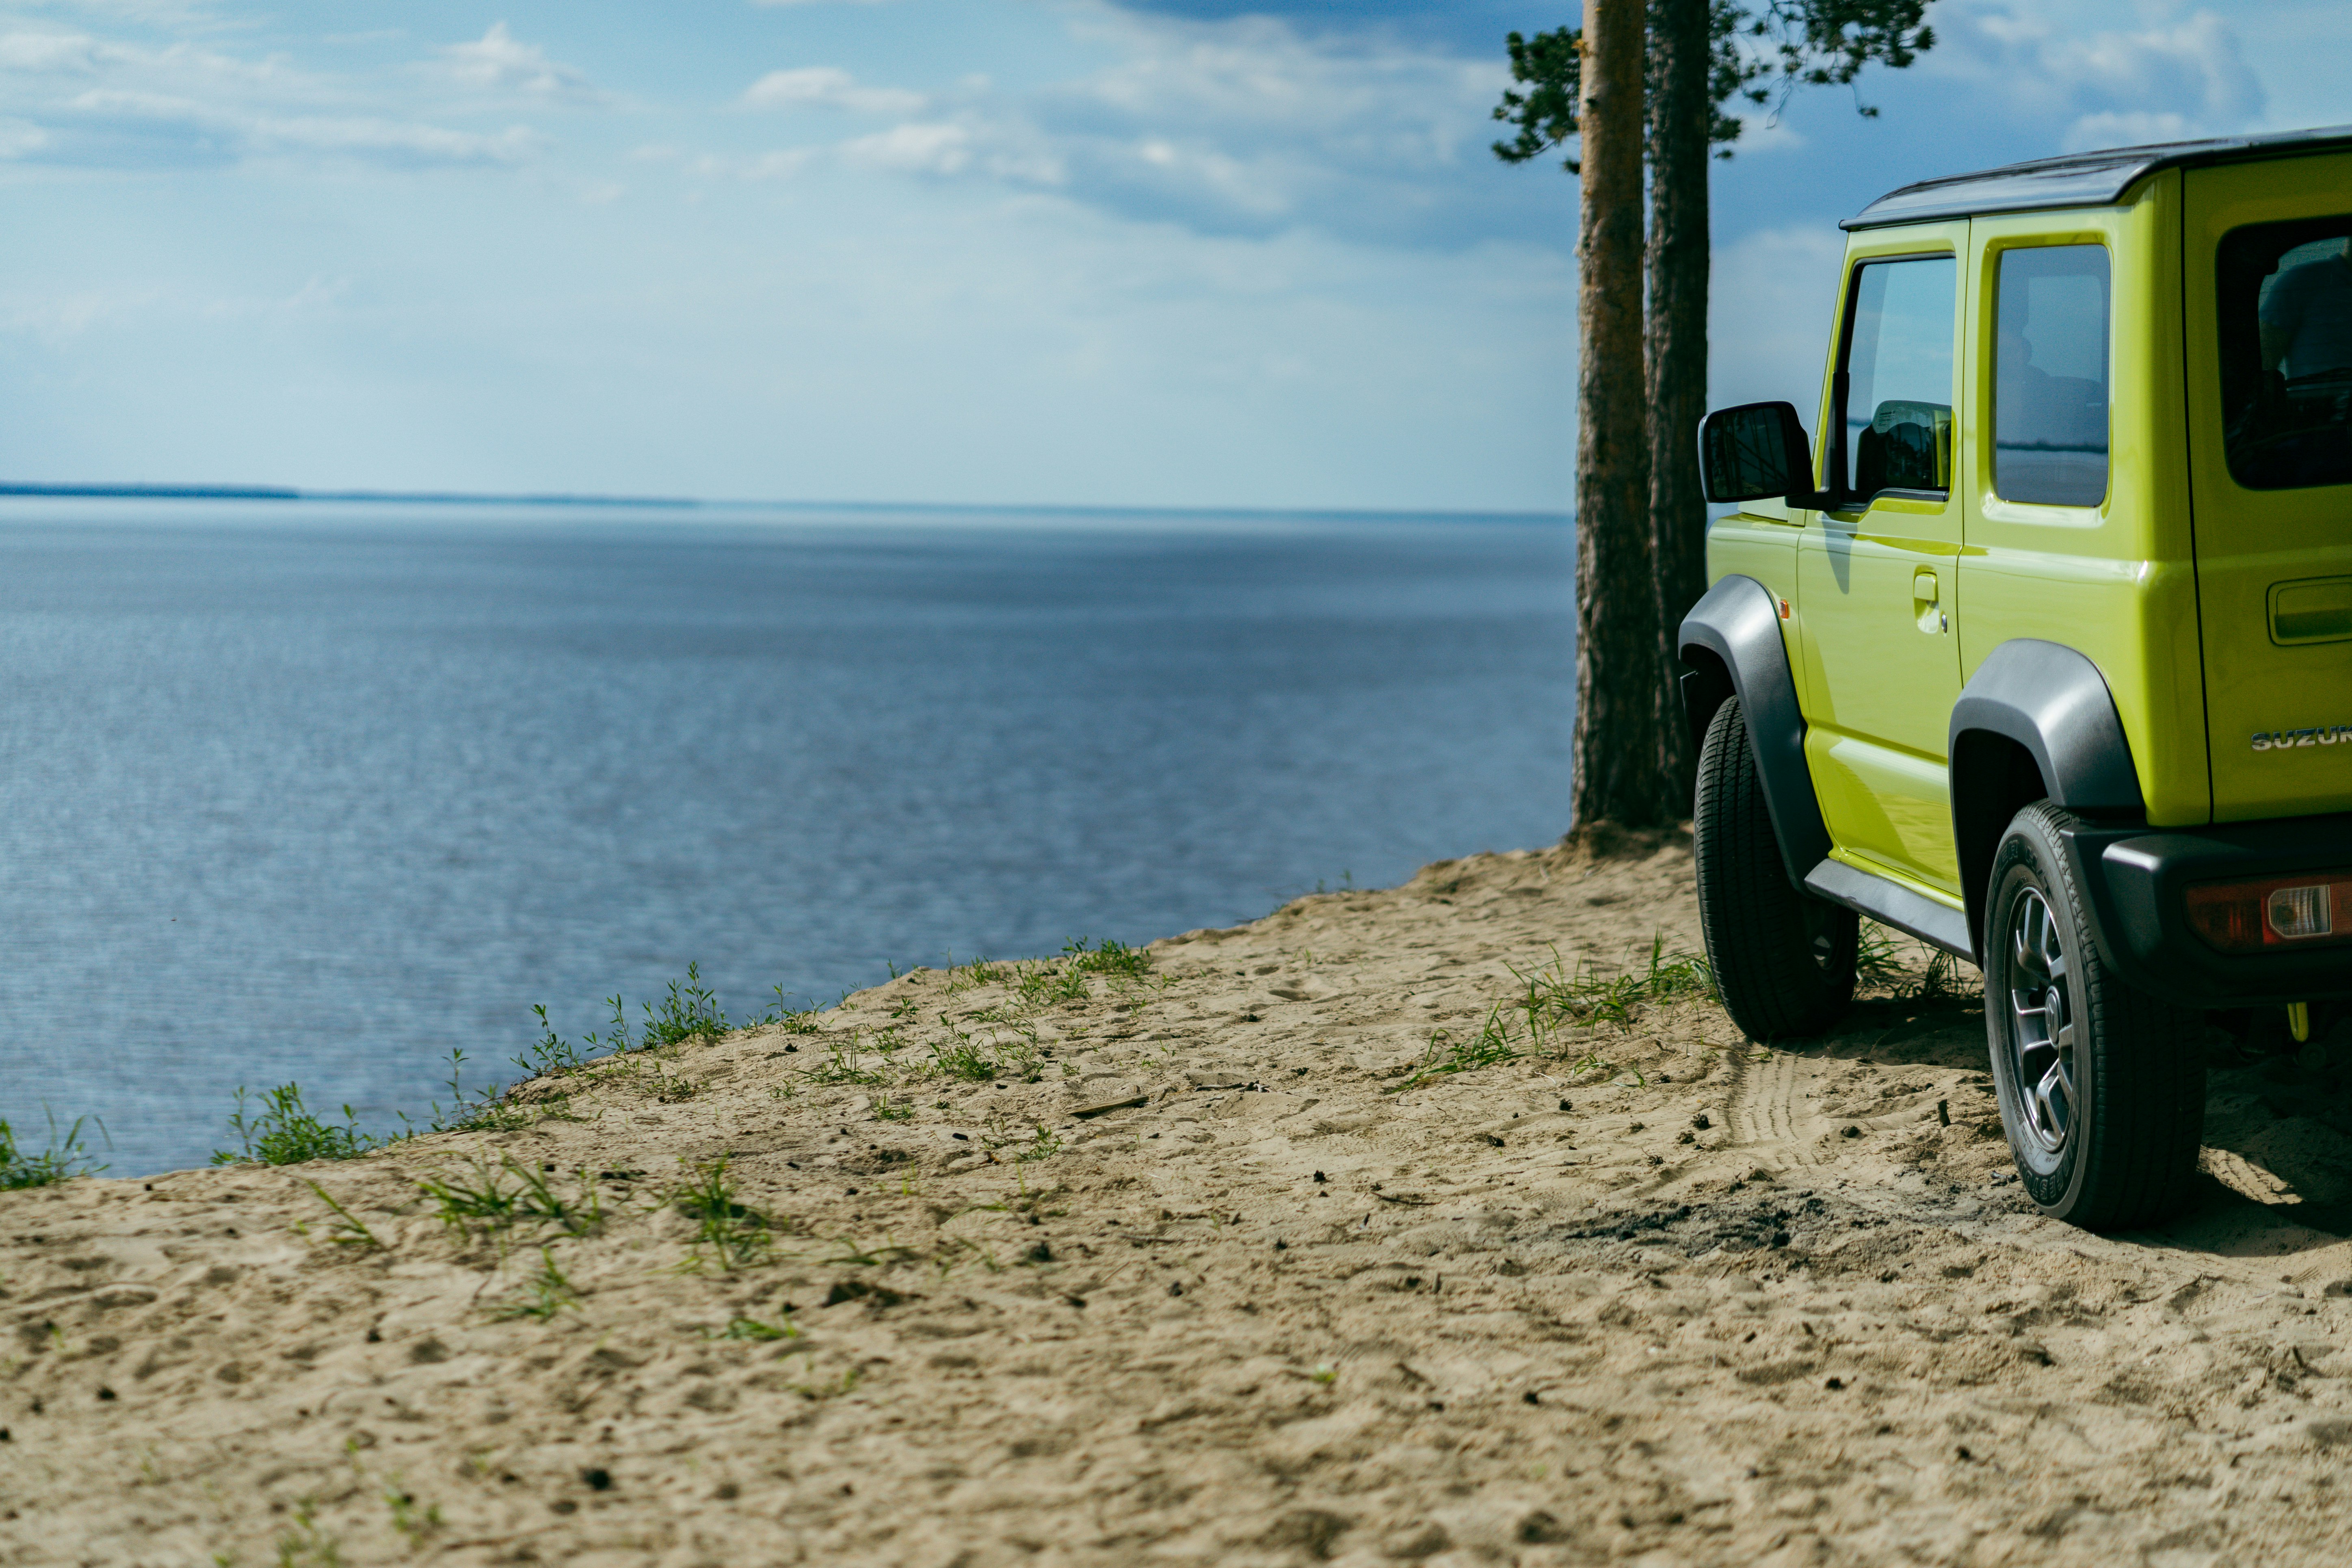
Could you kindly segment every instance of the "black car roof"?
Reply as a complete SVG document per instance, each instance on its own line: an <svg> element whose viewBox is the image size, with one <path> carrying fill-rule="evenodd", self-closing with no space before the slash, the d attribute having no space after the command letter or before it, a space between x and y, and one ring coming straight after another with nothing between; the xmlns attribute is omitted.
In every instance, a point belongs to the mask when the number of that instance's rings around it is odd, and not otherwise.
<svg viewBox="0 0 2352 1568"><path fill-rule="evenodd" d="M1849 230L1950 217L2115 204L2141 178L2164 169L2251 161L2352 147L2352 125L2108 150L2021 163L1980 172L1937 178L1902 187L1882 197L1840 225Z"/></svg>

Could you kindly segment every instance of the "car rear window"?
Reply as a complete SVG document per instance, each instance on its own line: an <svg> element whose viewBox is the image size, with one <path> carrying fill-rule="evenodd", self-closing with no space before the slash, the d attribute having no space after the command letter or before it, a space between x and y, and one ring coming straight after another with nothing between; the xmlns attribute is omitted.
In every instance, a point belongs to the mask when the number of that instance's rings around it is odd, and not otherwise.
<svg viewBox="0 0 2352 1568"><path fill-rule="evenodd" d="M2242 487L2262 490L2352 483L2352 215L2320 219L2243 226L2224 235L2218 255L2219 315L2226 455L2231 475Z"/></svg>
<svg viewBox="0 0 2352 1568"><path fill-rule="evenodd" d="M2109 259L2102 245L2070 245L2005 250L1999 259L1994 387L1994 490L2004 500L2095 507L2106 494L2109 454Z"/></svg>

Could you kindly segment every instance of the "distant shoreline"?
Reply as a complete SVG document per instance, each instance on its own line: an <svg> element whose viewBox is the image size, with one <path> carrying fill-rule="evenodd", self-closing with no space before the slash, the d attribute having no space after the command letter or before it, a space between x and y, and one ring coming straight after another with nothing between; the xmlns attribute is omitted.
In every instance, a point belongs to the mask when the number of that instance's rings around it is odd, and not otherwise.
<svg viewBox="0 0 2352 1568"><path fill-rule="evenodd" d="M0 497L97 499L284 500L289 501L360 501L461 504L700 507L707 503L691 498L551 494L511 494L453 491L408 491L358 489L328 490L259 485L148 484L101 483L63 484L0 483Z"/></svg>
<svg viewBox="0 0 2352 1568"><path fill-rule="evenodd" d="M222 500L675 509L709 512L756 508L814 511L1024 516L1104 516L1362 520L1381 518L1566 525L1573 521L1570 512L1290 507L1087 505L1074 503L1029 503L726 499L557 493L516 493L369 489L316 489L285 486L175 483L0 483L0 499Z"/></svg>

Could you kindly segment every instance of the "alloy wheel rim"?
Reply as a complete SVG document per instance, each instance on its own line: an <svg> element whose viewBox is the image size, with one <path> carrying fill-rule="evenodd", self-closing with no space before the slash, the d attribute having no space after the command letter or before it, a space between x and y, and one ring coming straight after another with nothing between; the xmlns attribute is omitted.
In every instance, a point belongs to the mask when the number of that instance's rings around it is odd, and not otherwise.
<svg viewBox="0 0 2352 1568"><path fill-rule="evenodd" d="M2071 967L2053 912L2040 889L2028 887L2011 905L2008 935L2011 1068L2020 1103L2024 1135L2043 1155L2055 1156L2064 1152L2076 1122L2075 1054L2077 1033Z"/></svg>

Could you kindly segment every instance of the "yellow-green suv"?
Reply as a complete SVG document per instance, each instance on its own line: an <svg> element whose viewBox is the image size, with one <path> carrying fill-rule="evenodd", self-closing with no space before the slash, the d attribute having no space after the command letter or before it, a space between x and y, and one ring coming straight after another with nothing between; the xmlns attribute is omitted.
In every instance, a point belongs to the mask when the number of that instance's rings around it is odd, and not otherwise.
<svg viewBox="0 0 2352 1568"><path fill-rule="evenodd" d="M2205 1013L2282 1005L2297 1039L2352 997L2352 129L2092 153L1924 183L1891 193L1853 218L1812 449L1792 405L1758 404L1709 415L1700 437L1707 499L1739 506L1709 531L1709 592L1680 627L1685 706L1702 748L1696 808L1697 878L1709 959L1734 1021L1759 1040L1821 1033L1850 1002L1860 914L1979 963L1999 1104L2025 1188L2047 1212L2095 1228L2151 1222L2185 1200L2200 1141Z"/></svg>

